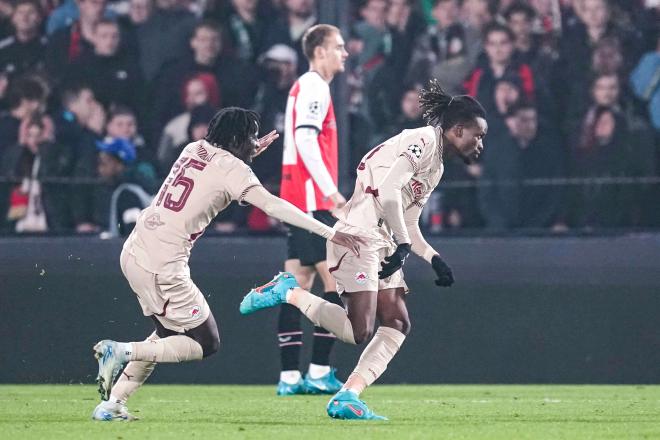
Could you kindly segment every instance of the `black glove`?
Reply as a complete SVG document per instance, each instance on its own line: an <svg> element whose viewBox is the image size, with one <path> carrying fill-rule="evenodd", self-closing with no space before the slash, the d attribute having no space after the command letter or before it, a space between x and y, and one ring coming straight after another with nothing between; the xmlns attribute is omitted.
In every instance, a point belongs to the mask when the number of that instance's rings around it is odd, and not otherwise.
<svg viewBox="0 0 660 440"><path fill-rule="evenodd" d="M435 255L432 259L431 265L439 279L435 280L436 285L444 287L449 287L454 283L454 279L453 274L451 269L442 259L439 255Z"/></svg>
<svg viewBox="0 0 660 440"><path fill-rule="evenodd" d="M384 258L385 262L381 262L382 270L378 272L379 279L384 279L389 277L402 267L411 250L411 244L405 243L397 246L397 247L393 254Z"/></svg>

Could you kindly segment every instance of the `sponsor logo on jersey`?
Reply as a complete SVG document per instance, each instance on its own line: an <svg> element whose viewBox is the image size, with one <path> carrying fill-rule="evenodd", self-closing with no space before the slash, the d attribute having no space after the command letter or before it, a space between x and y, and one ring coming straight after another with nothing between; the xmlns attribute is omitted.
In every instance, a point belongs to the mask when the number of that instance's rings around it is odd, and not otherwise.
<svg viewBox="0 0 660 440"><path fill-rule="evenodd" d="M190 313L191 317L197 317L201 312L201 307L197 305L194 305L191 309Z"/></svg>
<svg viewBox="0 0 660 440"><path fill-rule="evenodd" d="M423 185L422 183L418 181L413 179L412 181L411 179L411 186L413 195L415 200L420 199L423 195Z"/></svg>
<svg viewBox="0 0 660 440"><path fill-rule="evenodd" d="M419 145L415 144L412 144L408 146L408 151L409 151L418 159L420 158L422 153L422 149Z"/></svg>
<svg viewBox="0 0 660 440"><path fill-rule="evenodd" d="M166 223L162 222L158 213L154 213L146 218L144 222L145 227L150 230L154 230L159 227L165 224Z"/></svg>
<svg viewBox="0 0 660 440"><path fill-rule="evenodd" d="M357 272L355 275L355 280L357 284L361 285L366 283L368 279L368 277L366 273L364 272Z"/></svg>

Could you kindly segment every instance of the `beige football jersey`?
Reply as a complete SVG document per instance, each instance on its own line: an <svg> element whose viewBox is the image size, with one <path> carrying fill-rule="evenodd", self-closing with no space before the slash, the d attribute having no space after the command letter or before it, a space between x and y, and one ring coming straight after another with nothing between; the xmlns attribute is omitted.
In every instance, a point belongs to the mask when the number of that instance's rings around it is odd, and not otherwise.
<svg viewBox="0 0 660 440"><path fill-rule="evenodd" d="M250 167L227 151L211 146L208 142L201 140L187 145L175 163L150 206L142 211L134 229L124 246L136 259L138 265L151 272L162 274L174 274L189 273L188 260L195 241L202 233L215 216L233 201L241 202L248 189L261 184Z"/></svg>
<svg viewBox="0 0 660 440"><path fill-rule="evenodd" d="M391 231L388 226L382 222L383 212L379 196L379 185L383 180L398 157L402 156L410 161L415 172L412 178L402 189L402 197L404 213L415 204L421 207L426 203L431 193L440 181L444 169L440 157L440 150L436 133L434 127L428 126L421 128L406 130L375 147L363 157L357 169L357 178L354 192L351 198L338 215L339 219L349 225L358 227L367 231L377 232L381 236L391 237Z"/></svg>

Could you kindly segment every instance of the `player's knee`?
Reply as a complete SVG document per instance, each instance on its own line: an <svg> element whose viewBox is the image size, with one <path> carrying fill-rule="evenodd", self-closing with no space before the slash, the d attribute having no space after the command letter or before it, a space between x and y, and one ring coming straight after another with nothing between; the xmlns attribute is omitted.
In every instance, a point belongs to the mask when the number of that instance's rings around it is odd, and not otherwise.
<svg viewBox="0 0 660 440"><path fill-rule="evenodd" d="M354 328L353 334L355 342L358 345L369 340L373 335L374 331L373 327L366 326L361 328Z"/></svg>
<svg viewBox="0 0 660 440"><path fill-rule="evenodd" d="M218 352L220 348L220 339L217 334L205 341L202 347L203 353L203 357L205 358Z"/></svg>
<svg viewBox="0 0 660 440"><path fill-rule="evenodd" d="M384 319L381 321L381 325L387 327L392 328L398 331L407 336L410 332L411 328L411 324L409 319L406 317L404 318L396 318Z"/></svg>

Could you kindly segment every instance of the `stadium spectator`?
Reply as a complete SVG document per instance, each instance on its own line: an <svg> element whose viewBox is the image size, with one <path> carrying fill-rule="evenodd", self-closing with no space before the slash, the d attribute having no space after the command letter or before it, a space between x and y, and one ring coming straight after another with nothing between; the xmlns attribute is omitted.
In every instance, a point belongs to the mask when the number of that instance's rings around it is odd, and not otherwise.
<svg viewBox="0 0 660 440"><path fill-rule="evenodd" d="M390 0L389 5L387 10L386 21L392 35L392 47L391 52L388 58L388 63L395 68L397 77L398 78L404 77L408 68L412 54L419 36L424 33L427 26L423 16L413 5L414 0Z"/></svg>
<svg viewBox="0 0 660 440"><path fill-rule="evenodd" d="M520 178L525 179L552 178L566 177L567 156L556 130L541 126L536 107L529 103L521 102L516 104L509 110L508 127L516 143L520 149ZM565 230L563 200L564 192L561 187L551 186L523 185L520 190L520 218L518 223L521 227L538 228L551 228L557 231Z"/></svg>
<svg viewBox="0 0 660 440"><path fill-rule="evenodd" d="M481 44L479 31L473 27L467 26L460 21L460 8L458 0L435 0L431 15L436 19L436 24L428 27L427 31L419 37L415 45L407 78L409 82L424 83L432 78L437 78L450 94L458 94L463 90L462 82L474 67L478 56L481 50Z"/></svg>
<svg viewBox="0 0 660 440"><path fill-rule="evenodd" d="M461 15L465 23L470 27L480 32L484 30L486 26L494 21L494 8L493 10L494 3L492 3L488 0L464 0L461 7Z"/></svg>
<svg viewBox="0 0 660 440"><path fill-rule="evenodd" d="M293 48L296 52L298 63L297 73L301 75L308 70L308 63L302 50L302 36L306 30L318 22L316 14L316 0L283 0L283 10L280 16L270 22L266 33L264 47L269 48L277 44L285 44Z"/></svg>
<svg viewBox="0 0 660 440"><path fill-rule="evenodd" d="M92 91L95 97L104 107L108 108L112 105L121 104L129 107L139 115L144 109L144 82L139 68L132 59L120 51L121 41L119 26L115 21L101 19L95 24L92 38L93 50L83 54L67 67L65 77L68 82L86 82Z"/></svg>
<svg viewBox="0 0 660 440"><path fill-rule="evenodd" d="M477 98L488 112L495 112L497 108L495 101L495 87L498 80L505 77L514 79L521 87L521 91L526 99L533 101L537 92L534 73L529 65L518 61L513 58L514 48L513 43L514 37L510 29L500 24L495 23L488 26L484 31L483 37L486 59L480 62L468 76L464 83L464 88L469 95Z"/></svg>
<svg viewBox="0 0 660 440"><path fill-rule="evenodd" d="M575 25L566 28L560 42L560 64L564 73L562 80L566 85L576 81L580 81L589 76L589 64L592 58L593 51L599 41L606 37L617 39L621 45L624 62L624 68L627 72L632 68L634 61L640 56L640 41L636 34L616 24L612 19L612 13L607 0L576 0L576 12L579 18Z"/></svg>
<svg viewBox="0 0 660 440"><path fill-rule="evenodd" d="M261 126L266 133L275 130L280 133L284 133L285 127L285 110L289 94L289 91L297 78L297 70L298 60L296 51L289 46L282 44L276 44L260 57L260 65L264 70L256 97L254 109L260 116ZM280 163L283 149L283 139L276 139L268 150L263 153L260 160L254 164L253 169L259 179L268 187L274 189L278 187L281 179L281 167Z"/></svg>
<svg viewBox="0 0 660 440"><path fill-rule="evenodd" d="M192 14L185 9L179 0L130 0L128 17L120 21L122 28L122 39L129 55L137 59L142 70L143 77L150 85L166 65L186 57L189 49L189 41L197 20Z"/></svg>
<svg viewBox="0 0 660 440"><path fill-rule="evenodd" d="M14 3L10 0L0 0L0 39L3 39L11 35L12 31L11 17L13 13Z"/></svg>
<svg viewBox="0 0 660 440"><path fill-rule="evenodd" d="M20 0L16 3L12 16L13 34L0 41L0 71L4 72L11 78L25 74L32 74L43 73L45 53L47 41L41 32L41 26L43 19L43 14L40 4L35 0Z"/></svg>
<svg viewBox="0 0 660 440"><path fill-rule="evenodd" d="M212 15L207 17L218 21L227 34L226 44L223 48L223 55L228 54L237 59L247 63L255 63L258 55L266 49L264 46L265 42L267 27L267 18L262 15L259 6L259 0L230 0L228 6L222 10L218 11L220 15Z"/></svg>
<svg viewBox="0 0 660 440"><path fill-rule="evenodd" d="M383 65L387 57L391 54L392 44L392 35L387 26L386 20L387 2L383 0L366 0L360 3L359 11L361 19L355 23L352 29L351 50L347 80L350 88L350 96L351 128L357 130L364 130L370 133L372 128L372 122L370 118L370 106L366 93L366 88L376 73ZM357 127L356 124L362 124L363 128Z"/></svg>
<svg viewBox="0 0 660 440"><path fill-rule="evenodd" d="M501 79L496 82L494 94L495 110L489 114L489 131L484 142L488 145L488 149L482 157L481 164L483 168L480 178L488 183L479 187L478 192L480 211L487 227L494 230L502 230L517 226L519 215L519 204L520 192L517 183L521 176L520 161L520 149L517 145L509 127L511 117L509 113L512 106L525 94L516 76Z"/></svg>
<svg viewBox="0 0 660 440"><path fill-rule="evenodd" d="M172 164L178 155L176 151L180 152L180 146L188 142L190 138L188 132L188 128L191 118L191 110L196 107L207 104L216 109L220 108L220 97L217 82L214 76L209 73L200 73L193 76L185 82L182 94L182 100L185 111L171 119L165 127L160 138L157 154L157 158L160 170L165 173L171 168Z"/></svg>
<svg viewBox="0 0 660 440"><path fill-rule="evenodd" d="M45 175L41 166L43 156L53 143L53 126L50 118L36 114L21 121L18 143L6 149L1 164L0 175L7 178L20 180L20 184L14 187L11 193L7 219L11 224L11 229L18 233L29 232L44 232L48 230L47 218L44 208L42 191L40 179Z"/></svg>
<svg viewBox="0 0 660 440"><path fill-rule="evenodd" d="M508 26L514 35L514 44L515 52L514 57L520 62L529 65L538 76L545 76L550 79L549 75L553 72L554 64L555 60L558 56L544 39L544 35L533 32L533 28L536 17L536 10L528 4L517 0L504 10L503 16Z"/></svg>
<svg viewBox="0 0 660 440"><path fill-rule="evenodd" d="M629 129L627 120L620 107L620 86L618 77L613 74L603 74L594 78L591 88L592 100L591 104L581 120L580 126L573 138L571 153L571 172L574 177L619 177L627 174L629 149L627 143ZM569 207L571 224L577 227L594 227L601 226L608 227L621 226L630 215L630 206L622 195L621 187L596 183L591 183L575 188L572 198L572 206Z"/></svg>
<svg viewBox="0 0 660 440"><path fill-rule="evenodd" d="M645 53L631 74L630 81L633 93L647 105L648 114L651 122L658 135L658 139L660 139L660 32L656 40L656 45L655 50Z"/></svg>
<svg viewBox="0 0 660 440"><path fill-rule="evenodd" d="M372 144L376 144L389 138L405 129L409 129L423 125L423 121L421 109L419 103L418 95L421 89L421 85L417 84L405 86L398 100L396 111L391 111L390 114L383 118L377 126L381 128L375 136L376 138ZM356 167L360 160L368 150L361 148L354 148L351 152L353 159L351 162ZM383 102L376 107L381 109L392 104Z"/></svg>
<svg viewBox="0 0 660 440"><path fill-rule="evenodd" d="M94 33L96 24L102 19L107 1L103 0L76 0L80 11L80 18L69 25L56 31L50 36L46 54L46 66L49 76L57 84L63 79L69 65L80 58L85 52L93 52Z"/></svg>
<svg viewBox="0 0 660 440"><path fill-rule="evenodd" d="M107 138L102 141L97 141L96 145L98 152L97 174L102 182L94 187L93 209L93 224L104 230L108 230L112 195L119 185L126 183L137 184L149 194L155 194L158 189L159 182L156 178L156 173L152 166L146 163L137 161L136 148L130 140L123 138ZM117 210L118 218L114 220L118 223L121 235L127 235L132 229L143 206L138 197L133 193L125 191L117 198Z"/></svg>
<svg viewBox="0 0 660 440"><path fill-rule="evenodd" d="M196 27L190 42L192 54L166 68L156 83L154 100L152 104L152 108L155 115L155 138L157 139L165 123L184 109L181 103L181 95L171 91L181 91L187 79L199 73L208 73L213 74L218 82L223 106L233 106L248 107L252 105L257 85L257 71L249 65L229 56L220 56L222 49L222 42L220 29L214 21L201 21Z"/></svg>
<svg viewBox="0 0 660 440"><path fill-rule="evenodd" d="M103 115L99 115L99 106L91 89L82 83L73 83L64 86L61 94L61 98L63 110L55 121L55 147L59 152L60 164L62 174L69 176L91 178L95 177L96 161L96 152L95 141L101 137L98 131L103 129L104 121ZM91 221L91 207L89 203L93 193L92 189L89 184L84 184L79 187L67 185L60 188L54 187L53 191L59 191L63 199L57 204L63 208L58 216L58 228L68 229L72 224L78 232L90 232L95 230Z"/></svg>
<svg viewBox="0 0 660 440"><path fill-rule="evenodd" d="M155 153L148 148L143 136L138 132L138 122L135 112L128 107L120 105L114 105L109 108L105 132L106 137L127 139L136 147L137 157L137 161L152 161Z"/></svg>

